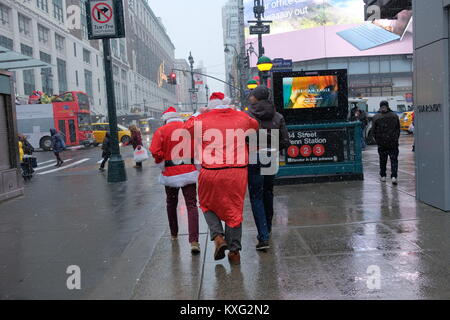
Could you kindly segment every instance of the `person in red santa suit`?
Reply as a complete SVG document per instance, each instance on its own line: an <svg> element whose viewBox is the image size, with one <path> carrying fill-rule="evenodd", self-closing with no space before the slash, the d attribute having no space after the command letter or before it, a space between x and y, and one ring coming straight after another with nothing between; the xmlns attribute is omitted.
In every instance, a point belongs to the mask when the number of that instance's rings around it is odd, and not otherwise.
<svg viewBox="0 0 450 320"><path fill-rule="evenodd" d="M172 240L177 240L178 228L177 210L179 189L181 189L186 203L188 218L189 240L191 247L191 253L196 254L200 253L199 236L199 228L196 185L199 173L193 163L192 154L183 154L183 150L191 150L189 139L183 139L181 136L179 140L171 141L175 131L179 129L183 130L184 122L174 107L169 107L163 114L162 118L166 124L156 130L153 136L150 151L156 163L163 170L158 181L165 186L166 195L167 211ZM180 147L182 143L187 144L187 149ZM180 152L172 152L177 146Z"/></svg>
<svg viewBox="0 0 450 320"><path fill-rule="evenodd" d="M196 161L200 161L201 167L198 184L199 201L211 234L211 241L215 242L214 260L219 260L225 258L225 250L229 250L228 258L231 264L240 264L240 257L244 201L248 179L248 147L245 138L255 133L258 128L258 122L243 112L235 110L228 105L230 101L223 93L217 92L212 94L208 107L200 115L191 118L186 122L185 127L194 139L196 154ZM221 223L225 221L225 231ZM238 137L231 135L229 133L236 133Z"/></svg>

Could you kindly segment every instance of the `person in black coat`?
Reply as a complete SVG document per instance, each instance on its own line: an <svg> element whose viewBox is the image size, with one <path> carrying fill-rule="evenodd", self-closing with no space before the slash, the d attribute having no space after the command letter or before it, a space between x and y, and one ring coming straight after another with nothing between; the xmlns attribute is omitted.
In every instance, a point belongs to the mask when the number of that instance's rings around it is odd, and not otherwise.
<svg viewBox="0 0 450 320"><path fill-rule="evenodd" d="M392 183L396 185L398 176L398 164L399 148L400 126L399 117L389 107L389 103L386 101L380 101L380 109L378 114L373 117L373 129L374 137L378 146L378 150L380 162L380 174L382 183L386 181L386 170L388 158L389 157L391 161L391 173Z"/></svg>
<svg viewBox="0 0 450 320"><path fill-rule="evenodd" d="M103 160L100 166L99 170L103 172L105 167L106 162L108 161L111 156L112 152L111 142L110 137L110 133L108 132L107 131L104 139L102 143L102 156Z"/></svg>
<svg viewBox="0 0 450 320"><path fill-rule="evenodd" d="M259 124L259 129L267 129L267 147L266 151L261 150L260 141L258 141L258 149L256 153L257 163L250 163L248 168L249 190L249 194L253 213L258 232L256 250L264 250L269 248L269 241L272 225L272 221L274 213L273 204L273 191L275 174L269 175L262 171L263 167L268 166L260 163L260 154L265 152L269 149L272 156L272 162L274 159L273 155L286 149L289 147L289 135L284 118L280 113L276 112L274 104L269 100L270 92L268 88L264 86L259 86L250 93L249 99L250 105L247 113L251 117L257 120ZM272 136L276 129L279 134L277 143L273 143Z"/></svg>

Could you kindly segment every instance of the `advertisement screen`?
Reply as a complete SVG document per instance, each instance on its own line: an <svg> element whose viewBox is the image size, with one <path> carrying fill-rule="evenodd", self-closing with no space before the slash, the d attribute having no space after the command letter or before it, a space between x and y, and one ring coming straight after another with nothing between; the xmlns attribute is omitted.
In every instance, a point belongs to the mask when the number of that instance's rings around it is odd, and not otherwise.
<svg viewBox="0 0 450 320"><path fill-rule="evenodd" d="M283 78L283 87L284 109L325 108L338 107L338 91L339 89L337 76L331 75L333 76L318 76L296 77Z"/></svg>

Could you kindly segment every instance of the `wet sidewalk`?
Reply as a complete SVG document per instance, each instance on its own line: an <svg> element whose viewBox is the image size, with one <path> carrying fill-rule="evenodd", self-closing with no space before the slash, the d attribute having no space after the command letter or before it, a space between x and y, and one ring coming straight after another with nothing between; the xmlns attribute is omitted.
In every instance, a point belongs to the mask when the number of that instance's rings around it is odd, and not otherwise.
<svg viewBox="0 0 450 320"><path fill-rule="evenodd" d="M415 201L414 155L411 151L412 137L403 136L400 154L399 186L379 181L377 148L371 145L364 153L365 181L277 186L275 192L275 213L271 249L266 252L256 252L256 230L248 201L245 207L241 260L241 266L231 267L226 259L213 261L213 243L209 241L204 218L200 215L202 253L197 256L191 256L187 236L187 219L184 205L180 206L180 235L177 241L171 241L164 205L165 197L163 188L157 184L157 168L147 162L142 173L128 168L129 182L110 186L94 170L68 176L56 175L27 188L25 197L0 204L0 298L9 299L231 299L450 299L450 256L449 245L450 215ZM66 269L71 264L81 268L81 290L68 290ZM379 282L369 281L379 274ZM371 277L367 273L375 270Z"/></svg>

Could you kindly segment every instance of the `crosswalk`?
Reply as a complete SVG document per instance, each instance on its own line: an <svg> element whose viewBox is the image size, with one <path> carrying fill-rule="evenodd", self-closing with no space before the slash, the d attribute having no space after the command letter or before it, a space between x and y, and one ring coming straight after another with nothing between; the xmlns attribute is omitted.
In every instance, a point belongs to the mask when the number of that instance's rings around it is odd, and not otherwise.
<svg viewBox="0 0 450 320"><path fill-rule="evenodd" d="M56 160L50 160L39 163L38 167L34 169L37 174L40 175L46 175L52 173L58 172L66 169L71 168L91 160L91 158L84 158L73 162L72 163L73 159L64 159L64 164L60 167L56 167L55 169L56 162L57 164Z"/></svg>

